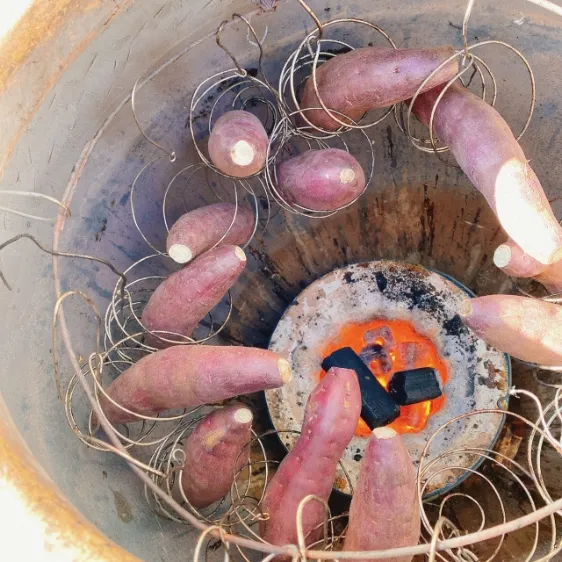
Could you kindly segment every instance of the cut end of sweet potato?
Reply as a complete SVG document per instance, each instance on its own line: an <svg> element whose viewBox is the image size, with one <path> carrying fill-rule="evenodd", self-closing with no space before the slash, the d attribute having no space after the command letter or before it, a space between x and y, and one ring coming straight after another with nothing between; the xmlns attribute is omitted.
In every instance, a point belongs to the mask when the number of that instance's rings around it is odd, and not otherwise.
<svg viewBox="0 0 562 562"><path fill-rule="evenodd" d="M235 255L238 257L241 262L246 262L247 260L245 253L243 249L239 247L236 247L234 250Z"/></svg>
<svg viewBox="0 0 562 562"><path fill-rule="evenodd" d="M550 266L551 265L556 263L562 260L562 248L554 252L549 261Z"/></svg>
<svg viewBox="0 0 562 562"><path fill-rule="evenodd" d="M473 311L473 307L472 303L470 299L466 299L460 306L458 310L458 314L463 318L466 318L471 316Z"/></svg>
<svg viewBox="0 0 562 562"><path fill-rule="evenodd" d="M374 437L378 439L387 440L392 438L396 436L397 432L393 429L389 427L385 426L383 427L375 428L372 433Z"/></svg>
<svg viewBox="0 0 562 562"><path fill-rule="evenodd" d="M250 423L253 419L253 415L251 411L247 408L239 408L234 414L234 419L237 423L242 424L246 424Z"/></svg>
<svg viewBox="0 0 562 562"><path fill-rule="evenodd" d="M255 152L252 146L245 140L241 140L235 143L231 151L231 156L232 160L236 165L243 166L249 166L253 161L255 157Z"/></svg>
<svg viewBox="0 0 562 562"><path fill-rule="evenodd" d="M353 169L349 168L346 168L341 170L339 177L341 182L345 184L346 184L350 183L354 181L356 177L356 175Z"/></svg>
<svg viewBox="0 0 562 562"><path fill-rule="evenodd" d="M288 361L284 359L280 359L278 362L279 374L284 385L290 382L292 378L292 372L291 367Z"/></svg>
<svg viewBox="0 0 562 562"><path fill-rule="evenodd" d="M494 251L493 261L497 268L501 268L505 267L511 262L512 256L511 248L507 244L502 244Z"/></svg>
<svg viewBox="0 0 562 562"><path fill-rule="evenodd" d="M188 246L181 244L173 244L168 251L169 255L176 263L183 264L187 263L191 260L193 256L192 252Z"/></svg>

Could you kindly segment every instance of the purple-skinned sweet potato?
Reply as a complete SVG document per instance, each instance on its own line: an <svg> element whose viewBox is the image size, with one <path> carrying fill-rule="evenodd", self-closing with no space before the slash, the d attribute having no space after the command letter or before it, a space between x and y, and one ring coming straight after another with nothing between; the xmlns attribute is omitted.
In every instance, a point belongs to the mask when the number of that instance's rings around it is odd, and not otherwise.
<svg viewBox="0 0 562 562"><path fill-rule="evenodd" d="M329 149L309 150L295 157L282 162L277 168L278 189L287 201L303 208L315 211L333 211L354 201L364 190L366 181L364 172L360 164L352 155L341 149L331 148Z"/></svg>
<svg viewBox="0 0 562 562"><path fill-rule="evenodd" d="M306 405L301 434L294 446L282 462L267 488L262 507L266 520L260 523L261 536L266 541L276 545L297 544L297 510L302 499L311 494L327 501L332 490L339 460L355 431L361 411L361 396L357 376L353 370L332 368L313 390ZM318 538L325 513L324 507L317 501L309 501L304 508L302 518L304 534L309 544Z"/></svg>
<svg viewBox="0 0 562 562"><path fill-rule="evenodd" d="M223 114L217 121L213 127L208 142L208 148L210 159L217 169L227 175L242 178L250 177L264 168L265 164L269 139L264 127L260 120L248 111L234 110Z"/></svg>
<svg viewBox="0 0 562 562"><path fill-rule="evenodd" d="M340 121L351 124L359 121L363 114L372 109L386 107L411 98L426 78L455 52L452 46L415 49L400 49L373 47L360 48L334 57L317 68L318 93L327 108L335 111L334 115ZM334 131L342 126L323 109L315 110L322 107L314 90L312 76L307 81L300 105L305 117L314 125L328 131ZM458 60L455 58L440 69L428 82L424 87L424 91L450 80L458 71ZM352 121L346 121L345 116L349 117Z"/></svg>
<svg viewBox="0 0 562 562"><path fill-rule="evenodd" d="M547 289L553 293L558 293L562 292L562 260L557 261L549 265L545 265L539 262L524 252L516 243L511 240L507 240L504 244L498 246L494 254L494 264L508 275L513 277L530 278L532 277L544 285Z"/></svg>
<svg viewBox="0 0 562 562"><path fill-rule="evenodd" d="M280 387L289 382L292 376L289 362L272 352L255 348L199 345L172 347L146 356L122 373L107 389L108 396L115 402L129 411L146 416L153 416L170 409L191 408L206 404L216 403L236 396ZM102 396L100 402L109 421L114 424L138 421L138 417L123 410Z"/></svg>
<svg viewBox="0 0 562 562"><path fill-rule="evenodd" d="M509 237L528 255L546 266L562 259L562 228L554 215L541 185L522 149L505 121L495 109L459 84L453 84L444 94L435 110L433 125L435 135L450 148L458 163L476 188L483 194ZM432 110L443 88L439 87L418 96L411 110L421 122L428 126Z"/></svg>
<svg viewBox="0 0 562 562"><path fill-rule="evenodd" d="M562 307L539 299L507 295L490 295L482 297L467 299L459 309L459 313L466 325L489 344L499 350L510 354L525 361L553 366L562 366Z"/></svg>
<svg viewBox="0 0 562 562"><path fill-rule="evenodd" d="M164 341L164 339L173 340L182 343L186 339L171 334L180 334L189 338L199 322L215 307L234 284L246 265L246 257L243 250L236 246L221 246L204 253L185 268L171 275L159 285L151 296L142 314L142 323L146 330L157 333L147 334L146 343L155 347L163 348L174 344Z"/></svg>
<svg viewBox="0 0 562 562"><path fill-rule="evenodd" d="M361 551L383 550L408 546L414 546L418 544L420 532L420 515L417 496L416 476L412 461L400 435L388 427L382 427L374 430L365 451L361 464L359 479L351 501L348 527L344 544L344 550ZM413 556L382 558L378 562L410 562Z"/></svg>
<svg viewBox="0 0 562 562"><path fill-rule="evenodd" d="M223 245L240 245L249 241L254 229L254 215L250 209L230 203L218 203L195 209L181 216L171 228L167 238L167 252L177 263L184 264L201 254L209 250L219 243Z"/></svg>
<svg viewBox="0 0 562 562"><path fill-rule="evenodd" d="M200 508L205 507L219 500L229 492L237 474L247 464L249 457L249 446L253 416L251 410L241 404L236 404L212 412L200 421L184 444L185 458L181 483L185 496L193 507Z"/></svg>

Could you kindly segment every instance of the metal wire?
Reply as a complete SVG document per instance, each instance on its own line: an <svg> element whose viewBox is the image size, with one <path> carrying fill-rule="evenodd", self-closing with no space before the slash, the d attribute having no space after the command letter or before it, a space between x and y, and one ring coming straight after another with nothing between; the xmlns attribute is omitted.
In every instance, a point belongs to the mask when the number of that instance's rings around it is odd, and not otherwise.
<svg viewBox="0 0 562 562"><path fill-rule="evenodd" d="M528 128L533 114L536 101L536 84L533 71L526 57L515 47L503 41L497 40L488 40L480 41L471 45L468 41L468 24L474 5L474 0L469 0L467 6L463 20L462 31L462 37L463 49L454 54L442 63L422 82L409 102L407 108L407 118L395 119L401 130L405 133L416 148L425 152L432 152L443 162L448 166L459 168L457 164L452 164L443 158L440 154L449 150L448 146L437 146L437 140L434 133L434 119L439 103L449 88L467 72L471 68L479 74L482 85L482 99L486 99L486 84L485 77L486 73L491 78L494 91L492 98L491 105L495 105L497 94L497 81L491 69L483 59L473 54L472 50L489 45L495 45L503 47L515 54L523 63L529 75L531 91L530 101L528 114L521 131L517 134L516 139L520 140ZM421 139L412 134L412 109L417 99L431 79L443 68L457 58L461 59L460 69L456 76L447 83L438 96L432 109L428 126L429 132L429 139ZM483 66L486 72L483 72L479 66Z"/></svg>
<svg viewBox="0 0 562 562"><path fill-rule="evenodd" d="M23 198L41 199L56 204L63 213L69 218L71 217L71 212L68 207L57 199L48 195L36 192L12 190L0 190L0 196L25 197ZM18 216L38 221L47 222L55 222L56 218L43 217L27 213L10 207L0 206L0 212L6 212Z"/></svg>
<svg viewBox="0 0 562 562"><path fill-rule="evenodd" d="M334 43L334 40L321 40L320 30L324 31L334 25L350 24L367 27L382 35L392 48L396 49L396 46L388 33L379 26L368 21L356 18L341 18L325 23L320 28L309 33L302 41L299 46L289 57L281 74L279 84L279 91L282 95L286 90L286 84L289 84L290 99L280 96L286 113L294 115L296 111L309 128L313 129L324 135L332 136L336 133L328 131L316 125L310 121L301 107L298 98L298 89L295 83L296 72L304 66L311 66L311 73L306 77L312 79L315 93L320 103L320 108L306 108L310 110L324 110L340 127L338 134L350 129L367 129L380 123L393 112L393 107L386 110L383 116L373 122L365 124L357 123L339 112L329 109L324 103L318 89L316 70L321 59L326 60L330 54L322 50L322 44ZM316 52L303 53L304 48L310 46L310 41L316 39ZM350 45L338 42L349 49L354 49Z"/></svg>

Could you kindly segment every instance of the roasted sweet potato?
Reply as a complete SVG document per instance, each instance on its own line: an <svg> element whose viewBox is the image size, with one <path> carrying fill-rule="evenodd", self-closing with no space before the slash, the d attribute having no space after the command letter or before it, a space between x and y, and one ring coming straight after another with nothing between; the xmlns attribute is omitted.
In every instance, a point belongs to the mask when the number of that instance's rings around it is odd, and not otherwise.
<svg viewBox="0 0 562 562"><path fill-rule="evenodd" d="M392 429L388 427L374 429L362 460L358 483L351 502L348 527L343 550L364 551L379 550L418 545L420 531L420 515L417 496L415 471L409 454L400 436ZM379 559L379 562L411 562L412 556Z"/></svg>
<svg viewBox="0 0 562 562"><path fill-rule="evenodd" d="M467 300L462 304L459 313L466 324L480 337L493 347L526 361L553 366L562 366L562 307L536 299L506 295L491 295Z"/></svg>
<svg viewBox="0 0 562 562"><path fill-rule="evenodd" d="M356 372L346 369L332 368L313 390L307 402L301 434L293 448L282 462L267 488L262 508L268 519L260 523L261 536L264 540L277 545L296 544L297 538L296 522L299 503L310 493L327 501L332 490L338 462L354 433L361 412L361 397ZM307 544L317 539L325 512L324 508L318 501L311 501L304 507L302 521Z"/></svg>
<svg viewBox="0 0 562 562"><path fill-rule="evenodd" d="M178 263L184 264L218 244L225 245L241 245L249 241L254 229L254 215L251 210L246 207L228 203L218 203L199 208L182 215L171 228L167 238L167 251L171 258Z"/></svg>
<svg viewBox="0 0 562 562"><path fill-rule="evenodd" d="M268 143L268 136L260 120L252 114L245 111L236 110L227 112L219 118L212 129L208 143L209 156L213 164L223 173L232 176L242 178L249 177L259 172L265 166Z"/></svg>
<svg viewBox="0 0 562 562"><path fill-rule="evenodd" d="M341 121L346 122L345 116L351 118L351 123L359 121L363 114L372 109L386 107L411 98L427 77L441 64L454 54L454 49L452 46L418 49L400 49L373 47L360 48L347 53L336 56L320 66L317 70L317 78L318 92L327 109L335 110L335 117ZM305 117L314 125L328 131L336 130L342 126L323 109L313 110L322 107L314 90L313 80L310 76L307 81L300 105ZM450 80L458 71L458 61L454 58L435 74L424 87L424 91Z"/></svg>
<svg viewBox="0 0 562 562"><path fill-rule="evenodd" d="M157 336L180 343L187 341L179 336L170 335L169 333L190 336L197 325L219 302L236 281L246 265L246 257L243 250L236 246L222 246L207 252L196 259L187 267L171 275L159 285L151 296L142 314L142 324L146 329L156 333L147 335L147 343L156 347L166 347L173 344L164 341Z"/></svg>
<svg viewBox="0 0 562 562"><path fill-rule="evenodd" d="M236 404L215 411L205 417L197 426L188 438L184 446L185 458L181 482L184 493L191 505L197 508L205 507L219 500L229 492L237 474L247 464L249 457L249 446L253 416L251 410L241 404Z"/></svg>
<svg viewBox="0 0 562 562"><path fill-rule="evenodd" d="M538 179L508 125L495 109L460 85L453 84L445 93L437 106L434 116L434 130L439 139L449 146L458 163L477 189L482 193L495 213L508 236L528 255L545 266L562 260L562 228L554 215ZM411 109L423 124L429 124L431 112L443 87L439 87L420 95Z"/></svg>
<svg viewBox="0 0 562 562"><path fill-rule="evenodd" d="M129 411L147 416L152 416L170 409L194 407L214 403L240 395L280 387L290 381L292 375L289 363L273 352L254 348L200 345L172 347L144 357L120 375L105 391L112 400ZM123 410L104 397L101 401L102 408L111 423L125 423L138 420L138 417Z"/></svg>
<svg viewBox="0 0 562 562"><path fill-rule="evenodd" d="M494 254L494 263L507 274L514 277L528 278L532 277L543 284L548 290L554 293L562 292L562 260L553 263L549 265L544 265L522 251L522 250L513 240L509 240L497 248Z"/></svg>
<svg viewBox="0 0 562 562"><path fill-rule="evenodd" d="M332 148L331 149L309 150L296 157L284 161L277 168L278 188L287 201L303 208L316 211L332 211L351 203L361 194L365 187L365 174L359 162L351 155L344 150Z"/></svg>

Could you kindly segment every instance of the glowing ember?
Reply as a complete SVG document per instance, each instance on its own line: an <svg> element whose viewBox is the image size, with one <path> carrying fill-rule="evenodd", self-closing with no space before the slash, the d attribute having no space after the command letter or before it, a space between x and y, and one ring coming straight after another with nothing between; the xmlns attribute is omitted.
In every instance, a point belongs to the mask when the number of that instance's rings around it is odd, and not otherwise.
<svg viewBox="0 0 562 562"><path fill-rule="evenodd" d="M422 367L431 367L437 370L444 385L449 377L447 365L440 357L434 344L427 338L418 334L407 321L381 319L362 324L349 324L342 329L337 337L323 349L323 358L343 347L350 347L366 361L374 375L385 388L395 372ZM430 416L441 409L445 401L445 395L433 400L401 407L399 419L388 425L400 433L415 433L424 429ZM355 435L366 437L370 435L371 431L364 421L360 420ZM319 376L320 379L326 374L322 371Z"/></svg>

